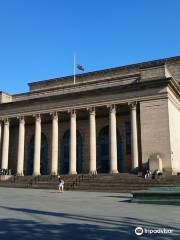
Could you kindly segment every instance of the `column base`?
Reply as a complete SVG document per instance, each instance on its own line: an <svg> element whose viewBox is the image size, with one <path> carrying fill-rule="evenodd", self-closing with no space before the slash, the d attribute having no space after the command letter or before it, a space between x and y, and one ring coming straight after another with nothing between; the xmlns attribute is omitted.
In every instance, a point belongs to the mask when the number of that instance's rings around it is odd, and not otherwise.
<svg viewBox="0 0 180 240"><path fill-rule="evenodd" d="M42 174L38 173L33 173L32 176L40 176Z"/></svg>
<svg viewBox="0 0 180 240"><path fill-rule="evenodd" d="M72 171L67 174L71 175L77 175L77 172L76 171Z"/></svg>
<svg viewBox="0 0 180 240"><path fill-rule="evenodd" d="M50 175L53 176L57 176L60 175L56 172L51 172Z"/></svg>
<svg viewBox="0 0 180 240"><path fill-rule="evenodd" d="M18 172L20 173L16 173L16 176L24 176L24 173L22 172Z"/></svg>
<svg viewBox="0 0 180 240"><path fill-rule="evenodd" d="M97 170L91 170L93 171L89 171L89 174L93 175L97 175Z"/></svg>
<svg viewBox="0 0 180 240"><path fill-rule="evenodd" d="M136 173L134 174L138 173L139 169L139 167L135 167L133 168L132 166L131 171L131 173Z"/></svg>
<svg viewBox="0 0 180 240"><path fill-rule="evenodd" d="M113 174L118 174L119 173L118 170L112 170L108 173Z"/></svg>

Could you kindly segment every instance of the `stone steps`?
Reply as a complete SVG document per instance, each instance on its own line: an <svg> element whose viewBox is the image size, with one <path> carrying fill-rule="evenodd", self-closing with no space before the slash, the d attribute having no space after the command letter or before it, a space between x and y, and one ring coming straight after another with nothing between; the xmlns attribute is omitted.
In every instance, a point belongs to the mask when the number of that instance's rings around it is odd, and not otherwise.
<svg viewBox="0 0 180 240"><path fill-rule="evenodd" d="M100 174L95 177L91 176L87 174L81 175L76 176L76 175L71 176L67 175L61 175L62 178L65 182L65 187L64 185L65 190L90 191L94 191L128 192L139 190L145 190L150 187L159 186L180 186L180 176L171 176L163 177L160 179L144 179L133 174L124 173L122 174L118 174L114 175L108 174ZM35 177L29 176L25 176L23 177L16 177L6 181L0 182L0 186L5 187L17 187L32 188L53 189L58 189L58 177L44 176Z"/></svg>

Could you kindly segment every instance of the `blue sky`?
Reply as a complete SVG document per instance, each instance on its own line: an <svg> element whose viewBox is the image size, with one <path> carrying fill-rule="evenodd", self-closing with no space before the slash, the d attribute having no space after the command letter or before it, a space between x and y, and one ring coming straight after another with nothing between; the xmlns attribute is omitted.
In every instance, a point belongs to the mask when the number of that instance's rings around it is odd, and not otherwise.
<svg viewBox="0 0 180 240"><path fill-rule="evenodd" d="M73 74L73 51L77 52L78 63L82 64L86 68L86 72L124 65L162 58L180 55L180 0L63 0L0 0L0 90L11 93L18 93L28 91L27 83L30 82L54 78Z"/></svg>

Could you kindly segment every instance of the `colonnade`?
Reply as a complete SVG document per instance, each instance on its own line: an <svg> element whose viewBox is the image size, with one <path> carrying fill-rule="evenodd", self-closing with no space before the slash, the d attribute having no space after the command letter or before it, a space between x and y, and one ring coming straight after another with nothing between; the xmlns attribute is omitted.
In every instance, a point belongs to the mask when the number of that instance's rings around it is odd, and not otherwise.
<svg viewBox="0 0 180 240"><path fill-rule="evenodd" d="M109 172L111 173L118 173L117 162L117 147L116 124L116 105L109 105L109 164L110 167ZM96 173L96 111L95 107L88 108L89 114L89 156L89 173ZM50 174L54 175L58 174L58 139L59 126L58 113L54 112L51 116L52 116L52 140ZM70 138L69 161L69 174L77 174L76 167L76 110L74 109L69 111L70 115ZM34 176L40 175L41 141L41 114L36 114L38 115L34 115L35 121L35 134L34 149L33 172ZM137 125L137 110L136 103L130 104L131 114L131 136L132 144L131 142L132 150L132 169L137 168L138 166L138 148ZM2 154L1 169L8 169L9 141L10 119L6 118L0 123L0 144L2 140ZM24 158L25 136L25 118L21 116L17 119L19 119L18 149L17 154L17 163L16 174L22 176L24 173ZM3 121L3 140L2 137L2 123Z"/></svg>

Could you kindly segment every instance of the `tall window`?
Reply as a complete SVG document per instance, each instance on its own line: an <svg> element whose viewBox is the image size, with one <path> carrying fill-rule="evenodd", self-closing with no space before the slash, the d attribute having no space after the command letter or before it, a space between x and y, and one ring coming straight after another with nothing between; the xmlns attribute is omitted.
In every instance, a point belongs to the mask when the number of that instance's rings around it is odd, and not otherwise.
<svg viewBox="0 0 180 240"><path fill-rule="evenodd" d="M127 122L125 122L125 126L126 138L126 153L127 155L131 154L131 122L129 121Z"/></svg>

